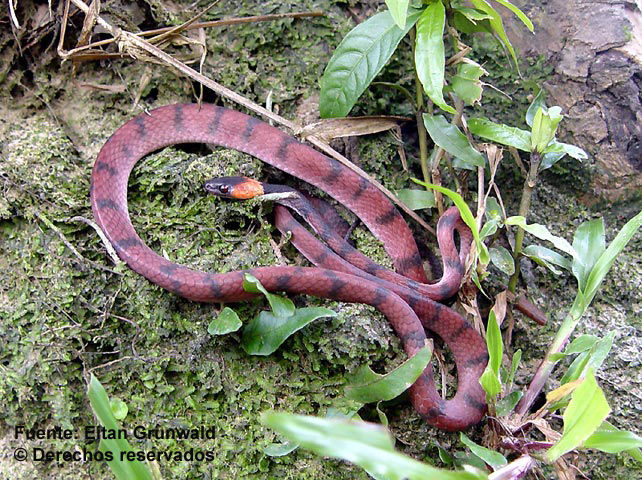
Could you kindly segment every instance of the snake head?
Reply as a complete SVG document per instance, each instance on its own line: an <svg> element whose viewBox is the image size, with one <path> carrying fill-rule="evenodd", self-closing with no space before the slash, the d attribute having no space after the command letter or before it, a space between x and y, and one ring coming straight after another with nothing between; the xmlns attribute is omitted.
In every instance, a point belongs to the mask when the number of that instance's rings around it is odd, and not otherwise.
<svg viewBox="0 0 642 480"><path fill-rule="evenodd" d="M249 199L265 194L262 183L248 177L236 176L227 176L225 177L217 177L206 181L204 187L207 192L219 197L233 199Z"/></svg>

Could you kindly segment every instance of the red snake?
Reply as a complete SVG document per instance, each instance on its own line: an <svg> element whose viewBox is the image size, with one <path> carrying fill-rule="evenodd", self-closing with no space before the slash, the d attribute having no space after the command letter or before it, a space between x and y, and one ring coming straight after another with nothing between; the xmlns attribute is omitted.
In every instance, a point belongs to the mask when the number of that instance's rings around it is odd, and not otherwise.
<svg viewBox="0 0 642 480"><path fill-rule="evenodd" d="M428 423L447 430L463 430L479 422L486 411L485 395L478 381L488 359L485 343L479 333L458 313L433 299L445 299L455 293L463 275L462 259L468 252L470 237L454 208L446 212L438 223L438 239L444 266L443 279L436 284L428 284L415 241L407 224L390 201L368 181L338 162L301 143L272 126L239 112L211 105L177 104L159 108L148 114L139 115L122 126L109 138L98 155L92 172L90 195L94 217L121 259L132 269L163 288L190 300L206 302L238 302L254 297L242 288L244 273L254 274L267 290L310 295L346 302L369 304L385 315L402 341L406 353L411 356L424 346L427 340L424 328L430 329L443 339L452 352L457 366L458 389L453 399L445 400L437 393L430 365L410 389L410 398L416 409ZM291 241L313 262L325 268L274 266L224 273L200 272L167 260L147 247L134 230L128 213L127 194L128 178L136 162L148 154L167 146L181 143L205 143L223 146L247 153L317 187L354 212L382 243L393 261L397 274L381 267L355 250L327 225L342 229L339 217L320 202L314 202L321 224L313 225L317 231L340 256L320 244L317 239L298 224L284 207L277 208L277 223L280 229L296 232ZM455 230L460 234L461 252L457 252L453 239Z"/></svg>

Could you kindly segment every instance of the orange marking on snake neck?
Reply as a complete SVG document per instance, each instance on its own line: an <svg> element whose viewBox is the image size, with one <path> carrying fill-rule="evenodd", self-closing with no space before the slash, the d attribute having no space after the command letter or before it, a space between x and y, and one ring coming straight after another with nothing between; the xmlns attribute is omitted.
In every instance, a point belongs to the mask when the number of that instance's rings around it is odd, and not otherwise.
<svg viewBox="0 0 642 480"><path fill-rule="evenodd" d="M246 181L235 186L232 195L233 198L238 199L250 199L264 194L263 187L261 183L253 179L246 177Z"/></svg>

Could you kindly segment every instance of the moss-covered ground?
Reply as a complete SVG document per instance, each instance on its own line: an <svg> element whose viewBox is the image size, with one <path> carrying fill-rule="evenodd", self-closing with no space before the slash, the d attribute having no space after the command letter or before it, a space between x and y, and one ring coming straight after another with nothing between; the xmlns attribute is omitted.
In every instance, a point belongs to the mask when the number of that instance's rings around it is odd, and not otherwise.
<svg viewBox="0 0 642 480"><path fill-rule="evenodd" d="M165 478L282 478L313 479L367 478L357 467L298 451L285 457L267 457L262 449L279 438L259 423L260 412L270 409L322 415L332 406L341 406L345 375L368 362L381 372L405 359L398 341L385 319L369 307L342 304L302 297L296 304L323 304L340 313L335 319L317 321L289 339L270 357L251 357L241 349L237 333L213 338L206 329L220 307L189 302L162 290L122 265L112 263L96 231L76 217L92 219L88 191L91 168L101 145L118 126L141 111L131 103L144 77L148 77L140 103L146 108L193 99L191 83L164 68L127 60L63 65L50 49L32 47L18 60L12 37L5 30L0 35L3 86L0 99L0 399L0 431L4 455L0 463L2 478L109 478L107 466L98 462L14 462L11 450L22 445L53 450L96 449L79 439L27 441L14 438L14 426L81 429L95 423L86 394L88 378L95 374L110 395L126 402L129 412L123 423L127 427L215 426L215 441L132 441L139 449L215 451L213 462L172 462L159 465ZM270 239L280 240L269 222L270 207L249 203L228 203L204 195L203 180L228 173L283 179L283 175L238 152L190 146L163 150L138 164L129 185L129 209L135 227L147 244L173 261L207 271L227 271L279 262ZM333 49L354 23L346 9L357 2L309 1L298 2L223 2L212 10L211 17L311 10L322 10L326 16L299 20L292 19L206 31L208 53L203 73L260 104L270 95L283 116L294 118L300 102L318 93L318 80ZM615 424L636 430L641 408L640 343L641 236L636 237L620 257L583 322L581 331L600 335L616 330L615 346L598 377L612 404ZM609 205L596 212L581 204L591 165L579 166L566 159L545 175L533 202L532 219L549 226L553 232L570 238L580 221L604 215L610 239L640 205ZM525 369L519 381L527 382L577 288L571 276L556 277L540 268L533 268L529 291L552 320L543 329L518 317L514 345L524 350ZM405 401L386 410L400 449L418 458L438 465L437 445L455 449L458 437L428 428ZM515 74L506 72L501 54L481 44L485 65L512 96L515 104L496 94L487 115L521 127L516 111L523 117L530 85L544 78L548 71L535 62L524 74L528 82L517 89ZM386 134L358 141L358 154L363 167L392 188L406 187L409 174L401 172L395 141ZM185 20L186 2L150 2L120 6L103 1L105 16L124 27L142 18L146 27ZM355 112L409 114L401 96L375 86L363 98ZM632 467L624 457L598 455L584 461L593 478L626 478ZM510 210L515 213L521 177L507 158L500 173L501 187ZM410 79L403 49L382 74L384 80ZM358 246L368 254L381 259L383 250L368 234L356 232ZM264 306L261 300L233 306L244 320L253 317ZM304 262L287 246L282 249L291 262ZM21 14L33 15L36 8L27 1ZM114 92L90 85L125 87ZM206 100L230 106L228 102L206 95ZM362 415L375 419L377 415L368 409Z"/></svg>

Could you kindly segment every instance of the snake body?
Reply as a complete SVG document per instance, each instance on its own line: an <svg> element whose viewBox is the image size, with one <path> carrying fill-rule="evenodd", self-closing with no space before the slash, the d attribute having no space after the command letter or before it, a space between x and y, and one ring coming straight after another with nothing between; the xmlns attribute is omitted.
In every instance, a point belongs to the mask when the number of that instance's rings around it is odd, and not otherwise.
<svg viewBox="0 0 642 480"><path fill-rule="evenodd" d="M205 302L234 302L246 300L254 296L242 289L244 273L256 276L267 290L309 295L341 301L369 304L385 315L402 341L406 353L411 357L427 343L424 327L436 332L448 345L456 361L459 385L455 397L443 400L435 388L431 367L427 368L410 389L410 401L427 422L445 430L463 430L479 422L486 411L485 395L478 381L488 359L485 343L477 331L457 312L433 300L446 298L457 290L463 274L461 258L467 250L458 253L453 242L453 232L458 229L464 247L468 238L457 213L449 210L439 222L438 233L440 248L444 263L444 277L436 284L428 284L415 241L407 224L390 201L369 182L343 165L263 122L239 112L211 105L177 104L159 108L128 121L111 136L100 151L92 171L90 196L94 217L120 258L132 269L163 288L190 300ZM226 273L201 272L167 260L146 246L133 227L128 213L127 194L128 179L134 165L147 154L167 146L182 143L204 143L218 145L245 152L317 187L354 212L383 244L398 274L387 271L351 248L338 233L329 232L325 225L341 225L337 216L320 206L321 224L314 227L334 250L343 250L340 256L320 244L309 232L302 228L284 208L277 209L277 226L283 230L297 231L292 242L314 263L325 268L273 266Z"/></svg>

